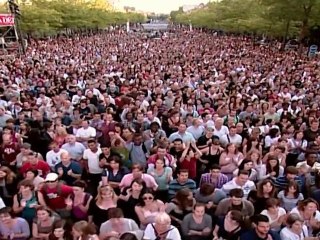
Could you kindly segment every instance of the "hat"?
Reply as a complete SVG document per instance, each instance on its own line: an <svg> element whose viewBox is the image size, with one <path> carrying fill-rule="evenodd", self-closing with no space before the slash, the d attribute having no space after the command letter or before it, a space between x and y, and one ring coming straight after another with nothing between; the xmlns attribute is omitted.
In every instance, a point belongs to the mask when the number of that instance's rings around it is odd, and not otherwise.
<svg viewBox="0 0 320 240"><path fill-rule="evenodd" d="M27 149L31 149L31 144L27 143L23 143L21 147L22 148Z"/></svg>
<svg viewBox="0 0 320 240"><path fill-rule="evenodd" d="M58 175L55 173L50 173L46 176L45 181L48 182L53 182L57 180L58 179Z"/></svg>

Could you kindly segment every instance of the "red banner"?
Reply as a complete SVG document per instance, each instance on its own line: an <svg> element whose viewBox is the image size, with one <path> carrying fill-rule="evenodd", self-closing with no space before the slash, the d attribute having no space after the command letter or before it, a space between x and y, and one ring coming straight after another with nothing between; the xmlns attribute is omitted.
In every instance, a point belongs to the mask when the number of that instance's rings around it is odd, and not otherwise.
<svg viewBox="0 0 320 240"><path fill-rule="evenodd" d="M14 16L11 14L0 14L0 27L3 27L14 26Z"/></svg>

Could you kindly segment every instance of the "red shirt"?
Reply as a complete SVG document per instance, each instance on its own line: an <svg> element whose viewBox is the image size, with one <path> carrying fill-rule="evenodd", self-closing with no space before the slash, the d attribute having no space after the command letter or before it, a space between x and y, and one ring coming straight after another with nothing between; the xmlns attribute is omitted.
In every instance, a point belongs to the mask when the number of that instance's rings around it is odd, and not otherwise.
<svg viewBox="0 0 320 240"><path fill-rule="evenodd" d="M38 164L33 165L32 166L30 162L25 162L22 166L20 170L21 174L25 175L25 173L29 170L38 170L39 176L44 177L50 172L50 169L49 164L42 160L38 160L37 163Z"/></svg>
<svg viewBox="0 0 320 240"><path fill-rule="evenodd" d="M16 156L19 154L20 150L20 149L17 143L11 142L11 143L6 145L2 145L1 150L2 157L3 159L6 163L10 163L16 160Z"/></svg>
<svg viewBox="0 0 320 240"><path fill-rule="evenodd" d="M45 185L41 190L41 192L43 195L47 205L53 210L62 209L66 208L66 206L65 199L72 193L73 193L72 187L62 184L58 183L61 184L54 188L49 188L49 187Z"/></svg>
<svg viewBox="0 0 320 240"><path fill-rule="evenodd" d="M185 159L181 162L180 163L180 167L178 168L183 169L189 170L189 178L193 179L196 178L196 167L197 159L193 157L194 158L192 158L188 161L189 160Z"/></svg>

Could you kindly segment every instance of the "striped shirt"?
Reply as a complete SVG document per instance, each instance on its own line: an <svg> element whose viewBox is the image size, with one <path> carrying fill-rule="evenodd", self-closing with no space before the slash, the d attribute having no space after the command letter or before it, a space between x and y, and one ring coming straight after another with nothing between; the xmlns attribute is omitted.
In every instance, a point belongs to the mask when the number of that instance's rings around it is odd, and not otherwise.
<svg viewBox="0 0 320 240"><path fill-rule="evenodd" d="M220 173L217 179L212 179L211 174L212 173L204 173L206 174L202 174L201 177L199 186L200 186L205 183L207 183L214 184L216 188L221 189L223 185L229 181L227 176L224 174Z"/></svg>
<svg viewBox="0 0 320 240"><path fill-rule="evenodd" d="M190 179L189 179L184 183L180 183L176 180L178 179L173 179L169 184L169 198L172 199L180 189L187 188L191 190L193 192L195 192L196 188L196 184L194 180Z"/></svg>

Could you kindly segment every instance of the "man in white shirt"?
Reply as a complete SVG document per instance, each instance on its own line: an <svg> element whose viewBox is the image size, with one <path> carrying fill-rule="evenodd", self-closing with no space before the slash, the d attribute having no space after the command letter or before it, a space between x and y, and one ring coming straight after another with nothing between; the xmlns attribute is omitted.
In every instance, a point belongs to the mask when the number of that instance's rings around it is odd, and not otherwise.
<svg viewBox="0 0 320 240"><path fill-rule="evenodd" d="M214 135L219 137L219 139L224 135L229 134L229 131L227 127L223 125L224 120L221 118L217 118L214 123L215 124L214 127Z"/></svg>
<svg viewBox="0 0 320 240"><path fill-rule="evenodd" d="M53 170L54 172L54 168L56 164L61 162L61 154L64 153L69 153L65 150L60 148L58 143L56 142L52 142L49 147L50 147L51 150L46 154L46 160L52 171Z"/></svg>
<svg viewBox="0 0 320 240"><path fill-rule="evenodd" d="M83 120L81 124L82 127L77 130L76 137L77 141L81 143L86 144L87 141L91 138L95 138L96 136L96 129L90 126L89 127L89 122L87 120Z"/></svg>
<svg viewBox="0 0 320 240"><path fill-rule="evenodd" d="M220 143L221 143L223 147L225 147L230 143L234 144L239 147L240 146L242 142L242 138L237 132L236 126L231 126L229 130L230 131L229 134L224 134L220 139Z"/></svg>
<svg viewBox="0 0 320 240"><path fill-rule="evenodd" d="M101 180L101 176L103 171L99 164L99 157L102 152L101 148L99 147L98 146L96 141L92 139L88 141L88 147L89 148L84 151L83 156L84 164L86 165L86 169L88 169L88 175L89 173L88 179L90 180L89 184L90 186L89 187L94 197L97 191L97 185L98 187Z"/></svg>
<svg viewBox="0 0 320 240"><path fill-rule="evenodd" d="M234 178L230 181L226 183L222 186L222 190L227 194L229 194L230 190L233 189L238 188L242 189L244 193L244 197L247 198L250 191L256 189L255 183L253 181L249 180L249 172L244 170L240 170L237 177Z"/></svg>

